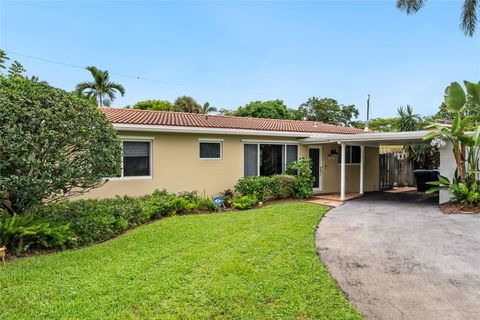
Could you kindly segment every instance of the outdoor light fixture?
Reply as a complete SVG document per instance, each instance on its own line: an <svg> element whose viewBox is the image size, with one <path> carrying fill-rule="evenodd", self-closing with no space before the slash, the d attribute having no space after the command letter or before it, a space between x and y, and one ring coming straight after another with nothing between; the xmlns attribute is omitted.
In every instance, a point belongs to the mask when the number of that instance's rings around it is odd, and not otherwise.
<svg viewBox="0 0 480 320"><path fill-rule="evenodd" d="M330 151L329 155L328 156L329 159L331 160L335 159L338 154L337 150L334 148L333 147Z"/></svg>

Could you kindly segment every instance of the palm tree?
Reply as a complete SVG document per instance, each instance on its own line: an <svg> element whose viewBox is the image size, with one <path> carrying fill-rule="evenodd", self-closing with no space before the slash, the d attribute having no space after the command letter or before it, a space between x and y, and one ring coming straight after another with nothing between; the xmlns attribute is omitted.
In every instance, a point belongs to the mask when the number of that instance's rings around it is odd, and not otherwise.
<svg viewBox="0 0 480 320"><path fill-rule="evenodd" d="M210 106L209 102L206 102L201 108L201 113L203 114L207 114L211 112L216 112L218 111L216 107Z"/></svg>
<svg viewBox="0 0 480 320"><path fill-rule="evenodd" d="M475 33L477 21L477 10L478 0L464 0L463 8L462 13L462 21L461 26L465 34L466 35L472 37ZM425 4L426 0L398 0L396 5L400 10L404 11L408 14L412 14L418 12Z"/></svg>
<svg viewBox="0 0 480 320"><path fill-rule="evenodd" d="M112 81L110 81L109 74L107 70L103 71L93 66L89 66L85 68L90 72L94 79L94 81L92 82L87 81L77 84L76 88L76 92L80 94L85 94L87 98L93 97L101 107L105 105L109 106L112 101L116 98L116 92L119 92L123 97L125 93L125 89L122 85Z"/></svg>
<svg viewBox="0 0 480 320"><path fill-rule="evenodd" d="M404 146L404 150L411 160L415 161L416 165L425 168L430 165L435 167L436 156L430 145L408 145ZM414 131L422 129L422 118L417 114L413 114L413 108L408 104L406 108L402 106L397 109L398 117L395 123L395 128L399 131Z"/></svg>
<svg viewBox="0 0 480 320"><path fill-rule="evenodd" d="M408 104L406 108L405 109L402 105L397 109L398 117L396 123L396 127L398 131L415 131L421 128L421 118L418 114L414 114L413 112L413 108L409 105Z"/></svg>

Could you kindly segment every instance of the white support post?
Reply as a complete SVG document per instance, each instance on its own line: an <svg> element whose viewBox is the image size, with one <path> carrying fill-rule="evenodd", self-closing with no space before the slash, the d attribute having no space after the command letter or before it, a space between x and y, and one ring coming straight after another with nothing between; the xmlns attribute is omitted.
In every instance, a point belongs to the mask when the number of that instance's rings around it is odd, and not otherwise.
<svg viewBox="0 0 480 320"><path fill-rule="evenodd" d="M346 156L346 145L343 143L341 143L341 180L340 184L341 188L340 193L340 200L344 201L345 199L345 180L346 176L345 172Z"/></svg>
<svg viewBox="0 0 480 320"><path fill-rule="evenodd" d="M365 153L365 146L361 145L363 146L360 146L360 183L359 192L362 196L364 193L364 171Z"/></svg>

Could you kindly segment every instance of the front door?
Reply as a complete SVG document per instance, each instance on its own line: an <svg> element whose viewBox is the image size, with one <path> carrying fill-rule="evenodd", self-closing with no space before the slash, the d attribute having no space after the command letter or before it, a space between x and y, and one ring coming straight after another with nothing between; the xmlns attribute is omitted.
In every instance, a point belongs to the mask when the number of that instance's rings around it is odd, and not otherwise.
<svg viewBox="0 0 480 320"><path fill-rule="evenodd" d="M309 148L309 156L312 160L312 173L315 179L313 186L315 191L321 191L322 182L321 179L321 153L320 148Z"/></svg>

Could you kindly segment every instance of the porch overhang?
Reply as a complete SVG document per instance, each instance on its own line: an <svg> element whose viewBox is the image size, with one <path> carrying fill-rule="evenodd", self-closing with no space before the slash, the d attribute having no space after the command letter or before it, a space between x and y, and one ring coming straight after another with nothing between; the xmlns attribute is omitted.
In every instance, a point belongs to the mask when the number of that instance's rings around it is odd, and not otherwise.
<svg viewBox="0 0 480 320"><path fill-rule="evenodd" d="M366 147L377 147L381 145L405 145L426 144L431 142L424 139L425 135L433 131L413 131L411 132L382 132L355 134L338 134L318 135L298 140L300 143L306 145L330 144L335 143L340 145L340 155L341 159L340 168L340 200L346 200L346 190L345 186L346 176L346 164L345 160L346 156L346 146L360 146L360 183L359 194L364 194L364 182L365 150Z"/></svg>
<svg viewBox="0 0 480 320"><path fill-rule="evenodd" d="M299 139L299 143L307 145L314 144L325 144L336 143L341 144L363 146L398 145L425 144L430 142L423 140L424 136L433 131L412 131L410 132L376 132L357 134L327 134L317 136L313 135L307 138Z"/></svg>

